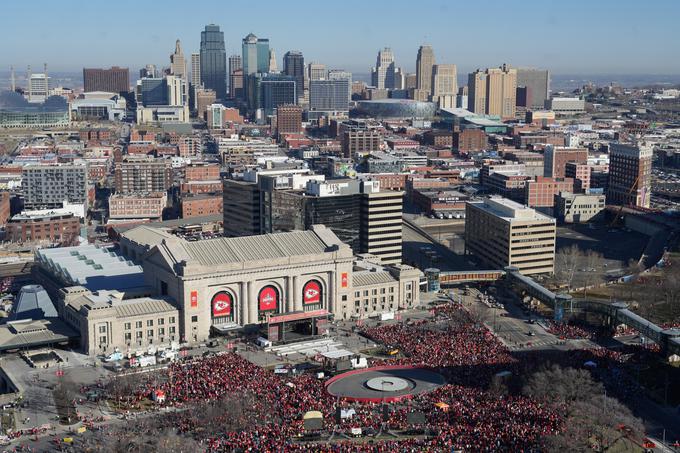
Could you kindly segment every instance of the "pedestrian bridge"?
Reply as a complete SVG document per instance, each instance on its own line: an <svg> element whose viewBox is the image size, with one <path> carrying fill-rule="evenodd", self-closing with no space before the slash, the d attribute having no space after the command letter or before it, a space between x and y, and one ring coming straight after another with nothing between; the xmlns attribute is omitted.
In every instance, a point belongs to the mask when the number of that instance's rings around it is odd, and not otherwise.
<svg viewBox="0 0 680 453"><path fill-rule="evenodd" d="M510 281L523 288L531 296L554 309L556 319L561 319L565 310L571 313L582 312L598 313L605 316L609 324L613 326L623 324L632 328L661 347L662 353L666 356L673 354L680 354L680 329L664 329L640 316L628 309L628 304L622 302L610 303L585 299L577 299L567 294L557 294L545 288L531 278L521 274L517 268L511 266L505 268L505 275Z"/></svg>

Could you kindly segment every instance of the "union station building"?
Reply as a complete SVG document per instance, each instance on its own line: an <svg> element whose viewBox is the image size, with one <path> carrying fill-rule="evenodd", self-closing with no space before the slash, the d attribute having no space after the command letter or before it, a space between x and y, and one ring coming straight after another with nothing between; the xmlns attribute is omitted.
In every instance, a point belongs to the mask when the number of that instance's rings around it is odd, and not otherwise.
<svg viewBox="0 0 680 453"><path fill-rule="evenodd" d="M139 226L122 234L117 252L118 260L125 260L138 274L118 278L116 287L106 286L106 269L101 269L103 277L81 276L76 287L64 284L63 271L57 260L73 258L79 252L60 249L60 258L37 260L45 286L48 280L61 281L53 289L59 293L57 307L65 321L81 332L81 346L90 353L105 353L115 349L128 350L174 341L194 343L204 341L212 335L245 328L252 329L259 325L273 342L284 340L292 325L302 322L304 334L322 334L329 318L344 320L359 319L418 306L421 271L406 265L381 265L379 259L371 255L354 256L349 246L341 242L331 230L321 225L315 225L309 230L251 236L190 241L157 228ZM135 282L133 287L123 288L128 281ZM88 251L90 257L85 262L96 261ZM98 288L87 288L95 282Z"/></svg>

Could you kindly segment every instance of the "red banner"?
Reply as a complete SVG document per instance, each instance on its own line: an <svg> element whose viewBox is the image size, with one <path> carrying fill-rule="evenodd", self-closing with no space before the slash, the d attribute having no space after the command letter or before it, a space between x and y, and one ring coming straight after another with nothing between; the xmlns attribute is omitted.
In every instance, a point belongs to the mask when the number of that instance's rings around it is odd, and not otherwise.
<svg viewBox="0 0 680 453"><path fill-rule="evenodd" d="M198 306L198 300L197 291L191 291L190 296L190 304L191 308L197 308Z"/></svg>
<svg viewBox="0 0 680 453"><path fill-rule="evenodd" d="M342 274L341 272L341 287L343 288L347 288L348 286L348 274L347 272L343 272Z"/></svg>
<svg viewBox="0 0 680 453"><path fill-rule="evenodd" d="M232 312L232 297L229 293L225 292L219 292L213 297L212 304L212 314L213 318L219 317L230 316Z"/></svg>
<svg viewBox="0 0 680 453"><path fill-rule="evenodd" d="M321 287L319 282L315 280L311 280L304 285L303 290L303 304L307 305L310 304L316 304L321 303Z"/></svg>
<svg viewBox="0 0 680 453"><path fill-rule="evenodd" d="M258 299L260 311L273 311L277 309L278 303L278 291L272 286L266 286L260 291Z"/></svg>

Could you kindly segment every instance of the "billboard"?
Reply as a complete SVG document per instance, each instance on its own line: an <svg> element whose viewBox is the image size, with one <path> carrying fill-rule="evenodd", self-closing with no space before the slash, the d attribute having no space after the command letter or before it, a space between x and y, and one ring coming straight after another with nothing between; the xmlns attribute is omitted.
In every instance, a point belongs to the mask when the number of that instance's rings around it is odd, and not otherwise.
<svg viewBox="0 0 680 453"><path fill-rule="evenodd" d="M261 289L258 297L259 311L274 311L277 309L279 300L279 295L278 291L275 287L271 286L266 286Z"/></svg>
<svg viewBox="0 0 680 453"><path fill-rule="evenodd" d="M317 304L321 303L322 295L322 291L321 286L319 282L315 280L310 280L304 285L303 290L303 305Z"/></svg>
<svg viewBox="0 0 680 453"><path fill-rule="evenodd" d="M212 303L212 317L215 318L228 316L232 316L232 311L233 299L230 293L222 291L218 293L213 296Z"/></svg>

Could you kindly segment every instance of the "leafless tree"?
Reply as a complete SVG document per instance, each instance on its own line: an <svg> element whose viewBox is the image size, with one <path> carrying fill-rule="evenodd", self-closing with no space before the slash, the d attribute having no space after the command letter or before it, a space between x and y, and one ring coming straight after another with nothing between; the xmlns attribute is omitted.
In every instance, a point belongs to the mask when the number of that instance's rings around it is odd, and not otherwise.
<svg viewBox="0 0 680 453"><path fill-rule="evenodd" d="M633 416L630 410L616 399L606 396L602 385L594 381L588 371L571 368L562 368L555 365L533 374L528 380L523 390L525 394L540 399L562 404L565 408L563 431L558 435L546 438L546 451L573 451L577 452L596 451L605 451L625 436L640 437L644 431L643 423ZM625 430L620 428L626 426Z"/></svg>
<svg viewBox="0 0 680 453"><path fill-rule="evenodd" d="M523 393L536 398L554 401L565 404L577 401L588 399L590 396L603 393L602 385L594 381L587 370L571 368L563 368L557 365L554 365L550 367L536 372L529 378L523 389Z"/></svg>
<svg viewBox="0 0 680 453"><path fill-rule="evenodd" d="M555 278L559 285L566 285L570 291L571 290L576 272L577 267L582 256L582 252L577 245L570 245L572 246L562 248L558 250L555 256L555 269L556 267Z"/></svg>

